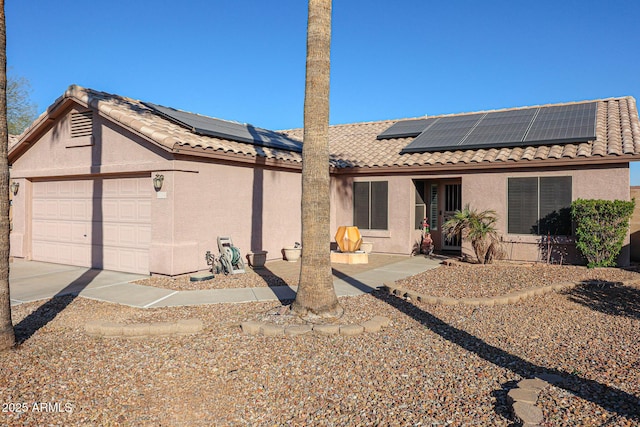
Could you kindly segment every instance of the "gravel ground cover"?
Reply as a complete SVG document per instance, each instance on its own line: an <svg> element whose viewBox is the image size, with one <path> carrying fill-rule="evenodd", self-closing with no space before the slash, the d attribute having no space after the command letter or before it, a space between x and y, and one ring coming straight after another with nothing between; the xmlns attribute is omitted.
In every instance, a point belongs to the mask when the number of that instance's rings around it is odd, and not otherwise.
<svg viewBox="0 0 640 427"><path fill-rule="evenodd" d="M0 425L184 425L272 426L277 425L507 426L514 425L506 395L518 380L542 373L554 373L567 379L566 384L544 390L538 403L545 415L545 426L635 426L640 424L640 289L615 283L623 272L610 268L599 277L607 282L579 287L567 293L554 292L511 305L484 307L427 305L406 301L379 291L369 295L341 299L346 314L339 323L356 323L378 315L390 317L393 326L381 332L350 337L336 336L269 337L242 335L238 324L245 320L260 320L277 315L278 306L273 303L223 304L212 306L139 309L80 298L65 297L13 307L13 317L23 344L3 355L0 373ZM104 319L126 323L173 320L194 317L204 320L205 330L198 335L139 339L89 337L83 330L85 322ZM447 287L457 296L469 291L469 269L447 267ZM496 289L504 289L503 275L482 269L493 277ZM443 268L420 276L433 285Z"/></svg>
<svg viewBox="0 0 640 427"><path fill-rule="evenodd" d="M442 297L462 298L473 297L488 297L504 295L517 290L546 286L561 282L576 281L607 280L611 281L640 280L640 276L637 272L614 268L602 268L590 269L580 266L565 266L541 264L525 264L507 263L482 265L458 263L448 266L444 266L398 281L403 288L414 290L427 295Z"/></svg>
<svg viewBox="0 0 640 427"><path fill-rule="evenodd" d="M212 280L194 281L190 281L190 275L182 275L173 277L163 276L159 275L136 281L133 283L150 286L176 290L193 290L216 289L241 288L283 286L287 285L292 286L297 286L299 277L296 273L276 274L270 270L264 269L255 271L250 268L246 268L246 273L231 275L217 274Z"/></svg>

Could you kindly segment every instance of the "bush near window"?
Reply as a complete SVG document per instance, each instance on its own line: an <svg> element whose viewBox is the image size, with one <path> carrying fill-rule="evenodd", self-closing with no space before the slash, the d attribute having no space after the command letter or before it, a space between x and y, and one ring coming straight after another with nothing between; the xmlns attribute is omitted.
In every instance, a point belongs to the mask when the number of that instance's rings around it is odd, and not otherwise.
<svg viewBox="0 0 640 427"><path fill-rule="evenodd" d="M586 259L590 268L615 266L617 257L621 250L623 242L629 228L629 222L635 206L635 198L630 201L612 200L577 199L571 203L571 214L576 226L576 245Z"/></svg>

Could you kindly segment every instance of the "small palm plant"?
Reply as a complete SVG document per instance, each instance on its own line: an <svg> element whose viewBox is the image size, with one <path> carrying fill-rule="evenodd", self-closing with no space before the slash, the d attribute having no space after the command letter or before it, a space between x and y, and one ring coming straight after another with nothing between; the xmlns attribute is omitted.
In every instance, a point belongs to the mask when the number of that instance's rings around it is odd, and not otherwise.
<svg viewBox="0 0 640 427"><path fill-rule="evenodd" d="M479 263L483 264L487 263L491 263L494 259L502 257L503 252L495 225L497 221L497 215L495 211L491 210L487 210L479 212L475 209L471 209L468 204L462 210L456 211L454 215L444 223L443 227L446 237L450 239L458 235L463 237L469 239L475 254Z"/></svg>

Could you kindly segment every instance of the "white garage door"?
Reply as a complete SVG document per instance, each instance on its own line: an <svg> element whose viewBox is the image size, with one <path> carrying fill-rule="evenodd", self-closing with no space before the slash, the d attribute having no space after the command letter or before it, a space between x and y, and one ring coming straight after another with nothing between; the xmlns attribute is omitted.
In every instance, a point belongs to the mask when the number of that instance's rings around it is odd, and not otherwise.
<svg viewBox="0 0 640 427"><path fill-rule="evenodd" d="M32 252L34 260L145 274L149 273L148 252L151 238L150 215L150 206L152 187L151 178L131 178L95 179L35 182L33 186Z"/></svg>

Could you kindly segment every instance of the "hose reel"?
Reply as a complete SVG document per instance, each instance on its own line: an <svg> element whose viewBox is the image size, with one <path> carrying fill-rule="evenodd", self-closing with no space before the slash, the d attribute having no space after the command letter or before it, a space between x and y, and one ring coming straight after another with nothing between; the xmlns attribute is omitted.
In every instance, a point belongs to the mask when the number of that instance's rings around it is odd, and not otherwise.
<svg viewBox="0 0 640 427"><path fill-rule="evenodd" d="M212 266L211 270L214 274L216 273L233 274L244 273L245 269L240 250L234 246L230 237L217 237L218 248L220 255L217 257L214 257L209 250L206 255L207 263Z"/></svg>

